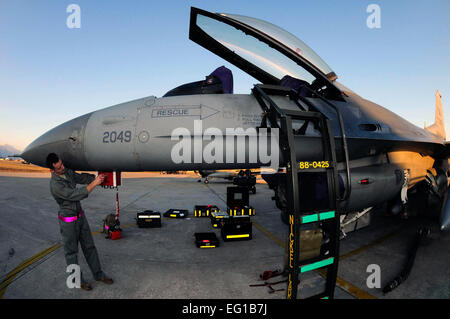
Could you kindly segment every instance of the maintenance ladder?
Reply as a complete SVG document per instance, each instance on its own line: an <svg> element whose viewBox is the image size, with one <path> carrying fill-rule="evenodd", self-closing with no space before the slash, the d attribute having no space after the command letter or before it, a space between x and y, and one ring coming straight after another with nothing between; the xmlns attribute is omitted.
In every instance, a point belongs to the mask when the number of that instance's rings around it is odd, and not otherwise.
<svg viewBox="0 0 450 319"><path fill-rule="evenodd" d="M288 265L289 270L287 292L286 299L297 299L299 280L299 275L306 272L321 268L326 269L326 276L325 291L307 298L333 298L336 282L339 258L340 215L338 211L338 198L335 192L339 190L334 138L330 120L321 113L308 111L298 102L299 97L296 91L280 86L257 84L252 91L263 110L263 119L260 127L266 128L269 120L271 128L279 128L279 134L280 148L286 168L286 187L289 216ZM322 174L322 180L326 174L326 181L328 197L328 207L319 210L305 211L300 200L299 176L305 173L310 175ZM296 158L295 141L295 136L305 134L306 128L311 123L320 131L323 148L323 158L312 162L298 162ZM300 261L300 226L307 224L314 225L322 228L325 240L321 243L320 255L314 258ZM289 96L297 105L299 110L281 109L268 95ZM293 129L294 121L304 121L304 125L298 130Z"/></svg>

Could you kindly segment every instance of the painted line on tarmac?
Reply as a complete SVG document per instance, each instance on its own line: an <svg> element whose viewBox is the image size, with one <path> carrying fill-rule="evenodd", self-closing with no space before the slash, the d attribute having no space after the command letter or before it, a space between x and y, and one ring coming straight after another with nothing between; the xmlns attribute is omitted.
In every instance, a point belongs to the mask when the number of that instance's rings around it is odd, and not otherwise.
<svg viewBox="0 0 450 319"><path fill-rule="evenodd" d="M2 299L7 287L8 287L11 282L13 282L17 275L24 270L47 255L59 248L62 247L62 244L56 244L39 253L27 259L20 264L16 267L10 272L9 272L3 280L0 285L0 299Z"/></svg>
<svg viewBox="0 0 450 319"><path fill-rule="evenodd" d="M344 254L339 257L340 260L342 260L361 253L366 250L374 246L383 242L397 234L401 231L401 227L373 241L368 244L349 252Z"/></svg>
<svg viewBox="0 0 450 319"><path fill-rule="evenodd" d="M2 299L5 292L8 286L14 281L18 274L38 261L52 252L63 246L61 243L59 243L50 247L31 257L27 259L21 263L5 276L5 277L0 284L0 299ZM121 209L125 209L139 200L147 196L152 193L152 191L160 187L160 185L154 187L149 191L140 195L135 199L130 202ZM94 235L103 234L103 231L96 231L91 233ZM137 224L128 224L121 227L126 228L131 227Z"/></svg>
<svg viewBox="0 0 450 319"><path fill-rule="evenodd" d="M252 220L253 225L260 231L263 233L269 238L280 246L284 248L285 248L285 243L280 239L276 236L267 230L258 223L256 221Z"/></svg>
<svg viewBox="0 0 450 319"><path fill-rule="evenodd" d="M63 246L64 244L58 243L25 260L11 271L5 277L0 284L0 299L2 299L5 292L7 288L16 278L19 273L23 271L49 254L55 251ZM122 226L122 228L126 228L131 227L137 224L127 224ZM94 235L103 234L103 231L96 231L91 233Z"/></svg>

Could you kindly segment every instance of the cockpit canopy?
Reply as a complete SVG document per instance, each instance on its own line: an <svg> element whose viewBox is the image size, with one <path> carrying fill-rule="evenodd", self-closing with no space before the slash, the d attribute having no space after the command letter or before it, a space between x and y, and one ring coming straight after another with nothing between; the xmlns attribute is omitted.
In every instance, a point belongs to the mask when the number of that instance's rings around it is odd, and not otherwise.
<svg viewBox="0 0 450 319"><path fill-rule="evenodd" d="M341 99L341 91L332 83L337 79L336 75L326 63L306 44L290 33L266 21L240 15L213 13L196 8L191 8L190 39L233 64L264 84L278 84L286 76L304 81L310 85L312 89L329 98Z"/></svg>

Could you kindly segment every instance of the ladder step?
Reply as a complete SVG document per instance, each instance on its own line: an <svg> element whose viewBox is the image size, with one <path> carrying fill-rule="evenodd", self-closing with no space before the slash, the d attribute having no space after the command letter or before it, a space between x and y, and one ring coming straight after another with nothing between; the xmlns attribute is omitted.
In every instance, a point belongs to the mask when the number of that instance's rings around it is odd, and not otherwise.
<svg viewBox="0 0 450 319"><path fill-rule="evenodd" d="M327 292L323 292L309 297L307 298L305 299L329 299L329 294Z"/></svg>
<svg viewBox="0 0 450 319"><path fill-rule="evenodd" d="M286 116L288 116L294 120L304 120L315 119L319 119L323 116L320 113L316 112L305 111L286 109L282 109Z"/></svg>
<svg viewBox="0 0 450 319"><path fill-rule="evenodd" d="M314 214L306 215L301 216L301 224L303 224L321 221L334 218L335 216L335 211L329 211L327 212L323 212Z"/></svg>
<svg viewBox="0 0 450 319"><path fill-rule="evenodd" d="M320 268L327 266L333 263L335 259L334 257L329 257L331 258L326 259L310 264L303 266L300 267L300 272L302 273Z"/></svg>

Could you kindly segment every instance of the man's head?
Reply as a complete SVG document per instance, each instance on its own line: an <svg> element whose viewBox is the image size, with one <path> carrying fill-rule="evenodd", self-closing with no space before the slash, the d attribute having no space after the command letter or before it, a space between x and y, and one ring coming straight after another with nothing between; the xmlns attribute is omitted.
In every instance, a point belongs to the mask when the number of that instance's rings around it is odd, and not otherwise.
<svg viewBox="0 0 450 319"><path fill-rule="evenodd" d="M65 169L65 168L62 162L58 156L58 155L54 153L50 153L47 157L46 162L47 167L51 170L51 172L55 173L56 175L60 175L64 173Z"/></svg>

